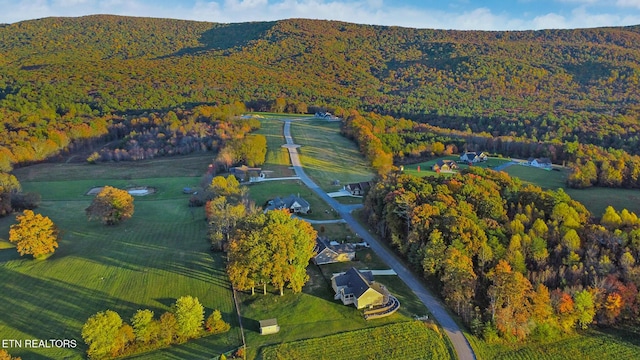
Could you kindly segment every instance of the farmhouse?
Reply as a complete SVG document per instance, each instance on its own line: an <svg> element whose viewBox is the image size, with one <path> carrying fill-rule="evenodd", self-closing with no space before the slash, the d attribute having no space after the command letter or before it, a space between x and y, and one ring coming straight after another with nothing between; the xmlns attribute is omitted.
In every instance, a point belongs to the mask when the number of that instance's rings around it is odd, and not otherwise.
<svg viewBox="0 0 640 360"><path fill-rule="evenodd" d="M259 322L260 326L260 334L263 335L274 334L278 332L279 332L280 328L278 324L277 323L277 319L273 318L273 319L260 320Z"/></svg>
<svg viewBox="0 0 640 360"><path fill-rule="evenodd" d="M359 182L357 183L351 183L344 186L344 190L348 191L351 195L356 196L364 196L366 192L371 186L371 182Z"/></svg>
<svg viewBox="0 0 640 360"><path fill-rule="evenodd" d="M332 287L336 293L334 299L341 300L344 305L354 304L357 309L368 308L385 304L389 299L389 293L385 287L373 281L373 275L371 271L360 271L355 268L353 268L343 273L335 274L331 279Z"/></svg>
<svg viewBox="0 0 640 360"><path fill-rule="evenodd" d="M346 262L355 259L355 253L356 245L350 243L344 244L340 244L336 242L330 241L326 238L322 237L317 237L315 251L317 255L312 259L316 265L320 265L338 262Z"/></svg>
<svg viewBox="0 0 640 360"><path fill-rule="evenodd" d="M233 167L229 169L230 174L234 175L240 181L246 181L249 179L259 177L264 177L264 173L263 173L261 168L248 167L244 165L237 167Z"/></svg>
<svg viewBox="0 0 640 360"><path fill-rule="evenodd" d="M546 169L551 169L552 165L551 160L548 158L529 158L528 161L529 165L534 167Z"/></svg>
<svg viewBox="0 0 640 360"><path fill-rule="evenodd" d="M466 162L469 163L474 163L483 162L487 160L487 155L483 152L478 153L474 152L464 152L460 157L460 161Z"/></svg>
<svg viewBox="0 0 640 360"><path fill-rule="evenodd" d="M438 172L451 172L458 169L458 164L453 160L446 160L440 159L436 162L437 163L433 165L432 170Z"/></svg>
<svg viewBox="0 0 640 360"><path fill-rule="evenodd" d="M265 211L280 209L288 209L292 213L298 213L307 214L310 210L310 205L307 201L300 197L292 194L287 197L283 198L277 197L274 199L268 201Z"/></svg>

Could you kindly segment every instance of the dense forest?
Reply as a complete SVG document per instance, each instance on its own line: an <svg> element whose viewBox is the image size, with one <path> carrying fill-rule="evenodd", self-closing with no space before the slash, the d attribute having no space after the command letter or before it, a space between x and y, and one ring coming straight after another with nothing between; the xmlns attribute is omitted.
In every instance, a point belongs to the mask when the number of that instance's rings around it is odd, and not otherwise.
<svg viewBox="0 0 640 360"><path fill-rule="evenodd" d="M75 18L47 18L0 26L0 134L0 170L7 172L16 164L42 160L61 150L81 145L84 139L102 137L114 131L110 128L123 116L157 112L161 118L170 110L193 108L198 105L245 104L248 109L299 112L329 109L341 114L346 108L410 119L429 131L445 136L456 134L456 140L445 143L459 146L461 135L473 134L488 141L495 137L504 144L527 139L527 153L547 152L556 161L567 160L573 164L588 164L586 172L577 172L572 185L636 186L616 174L634 170L622 169L618 158L638 155L638 116L640 109L640 27L498 32L452 31L361 25L340 22L296 19L268 22L229 24L100 15ZM209 147L209 139L192 146ZM591 159L595 152L608 161ZM611 173L612 181L597 173Z"/></svg>
<svg viewBox="0 0 640 360"><path fill-rule="evenodd" d="M561 189L544 191L535 186L525 185L503 173L473 167L449 178L440 176L420 177L398 174L387 177L370 190L365 205L370 225L418 271L438 287L445 301L476 334L494 341L497 336L521 340L531 336L546 340L593 324L608 325L626 323L637 324L639 311L640 268L636 261L640 255L640 221L635 213L624 210L618 212L611 207L607 208L599 223L591 222L591 215L584 206L573 200Z"/></svg>

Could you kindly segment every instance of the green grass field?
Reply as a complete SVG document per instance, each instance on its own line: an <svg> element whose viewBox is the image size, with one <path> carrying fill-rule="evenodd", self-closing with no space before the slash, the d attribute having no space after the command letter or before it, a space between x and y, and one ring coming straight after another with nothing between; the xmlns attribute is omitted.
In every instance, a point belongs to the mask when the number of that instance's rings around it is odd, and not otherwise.
<svg viewBox="0 0 640 360"><path fill-rule="evenodd" d="M445 359L449 358L449 353L442 340L442 335L429 326L417 321L411 321L358 330L348 334L340 334L276 345L267 346L263 351L263 359L297 359L301 360L308 359L331 359L340 358L346 353L351 353L349 359Z"/></svg>
<svg viewBox="0 0 640 360"><path fill-rule="evenodd" d="M452 155L450 156L446 156L434 159L424 162L404 165L404 173L416 176L442 175L447 176L451 173L445 173L439 174L432 170L433 165L440 159L455 160L461 169L468 168L469 165L459 162L459 155ZM509 159L491 157L485 162L474 164L473 166L484 168L493 168L510 161ZM420 167L420 171L418 171L418 167Z"/></svg>
<svg viewBox="0 0 640 360"><path fill-rule="evenodd" d="M370 180L374 177L374 173L354 143L341 135L339 122L328 122L324 120L312 120L308 121L293 121L291 127L292 136L295 143L301 145L298 151L306 173L323 189L328 192L338 190L345 184ZM334 180L339 180L341 185L333 185Z"/></svg>
<svg viewBox="0 0 640 360"><path fill-rule="evenodd" d="M383 277L380 281L387 286L391 292L398 295L402 305L399 312L389 317L368 321L364 319L361 311L352 306L345 306L340 302L333 299L333 292L329 280L320 270L317 266L311 266L307 269L311 279L305 286L302 293L296 295L287 290L284 296L278 296L276 290L268 288L268 294L263 296L261 287L256 289L256 295L252 296L248 293L243 293L241 307L248 346L248 358L254 358L260 355L263 347L275 344L288 343L304 339L323 337L328 335L337 334L394 323L409 322L414 311L422 314L426 313L426 309L417 299L407 287L401 294L394 285L400 283L395 276ZM259 335L258 321L269 318L276 318L281 329L279 333L266 336ZM312 352L306 356L321 357L322 353ZM342 356L346 356L351 353L346 349ZM440 340L442 346L447 346L447 342ZM406 295L406 304L402 302ZM349 337L351 333L342 335ZM388 278L385 283L384 278Z"/></svg>
<svg viewBox="0 0 640 360"><path fill-rule="evenodd" d="M134 172L129 164L107 164L108 172L103 165L43 164L31 169L25 168L16 171L25 191L36 191L42 193L43 201L37 212L50 217L62 232L62 239L56 252L45 261L37 261L19 257L14 248L0 250L0 281L4 285L0 297L0 339L75 339L79 345L77 349L10 349L11 354L26 359L83 359L86 348L79 333L87 318L99 311L116 310L126 322L138 308L150 308L158 317L181 295L196 295L205 307L207 315L214 309L220 309L225 319L234 326L228 334L209 337L136 357L154 359L208 358L239 346L241 342L229 283L225 273L223 256L209 251L202 207L192 211L187 205L188 196L181 194L182 186L198 181L199 177L160 177L163 172L189 174L188 169L176 171L178 167L191 161L152 161L139 164L144 171ZM84 195L89 187L96 185L124 186L132 183L157 187L157 194L135 199L135 215L124 224L108 227L96 222L88 222L83 210L90 204L91 197ZM6 235L15 217L0 218L0 234ZM61 180L65 173L85 180ZM152 173L159 177L144 179L133 176ZM200 170L205 169L208 161L200 163ZM29 182L19 177L26 172ZM47 179L53 181L32 181L37 179Z"/></svg>
<svg viewBox="0 0 640 360"><path fill-rule="evenodd" d="M568 175L568 170L564 169L560 171L549 171L531 167L515 165L509 167L504 170L511 176L519 178L526 183L530 183L539 186L544 189L554 189L562 188L574 199L584 204L594 217L600 217L607 206L612 206L619 211L625 208L640 215L640 190L636 189L609 188L597 187L582 189L574 189L566 187L566 179Z"/></svg>
<svg viewBox="0 0 640 360"><path fill-rule="evenodd" d="M259 206L263 206L267 201L276 197L285 197L292 194L300 196L308 202L311 210L311 214L301 215L301 217L316 220L328 220L337 218L337 214L331 210L330 206L311 190L298 180L284 180L282 181L269 181L253 184L249 186L249 197Z"/></svg>
<svg viewBox="0 0 640 360"><path fill-rule="evenodd" d="M637 329L592 329L580 334L568 335L557 341L533 341L525 344L511 343L489 344L469 334L465 334L473 348L478 360L492 360L496 359L511 360L543 359L548 360L594 360L617 359L637 359L640 355L640 335Z"/></svg>
<svg viewBox="0 0 640 360"><path fill-rule="evenodd" d="M280 120L269 117L260 119L261 127L256 133L264 135L267 140L267 149L266 160L262 167L264 169L271 172L267 175L270 177L278 177L295 176L294 171L290 168L291 164L288 150L282 147L285 142L283 131L284 122Z"/></svg>

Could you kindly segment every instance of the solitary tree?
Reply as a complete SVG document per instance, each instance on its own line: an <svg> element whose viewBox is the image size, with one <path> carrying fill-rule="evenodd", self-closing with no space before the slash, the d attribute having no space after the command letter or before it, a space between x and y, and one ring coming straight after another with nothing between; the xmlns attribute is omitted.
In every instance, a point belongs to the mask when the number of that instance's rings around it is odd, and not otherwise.
<svg viewBox="0 0 640 360"><path fill-rule="evenodd" d="M39 214L35 214L32 210L25 210L22 215L17 216L18 223L11 226L9 233L9 241L16 244L18 252L23 256L27 254L31 255L36 258L53 253L58 246L58 231L55 225L50 219Z"/></svg>
<svg viewBox="0 0 640 360"><path fill-rule="evenodd" d="M98 313L90 317L84 325L81 333L85 343L90 346L87 352L90 358L95 359L105 358L119 351L120 330L123 324L122 320L118 313L108 310L107 311Z"/></svg>
<svg viewBox="0 0 640 360"><path fill-rule="evenodd" d="M185 339L196 337L202 329L204 318L204 308L197 298L190 296L182 296L176 300L175 307L175 313L177 325L176 329L177 335Z"/></svg>
<svg viewBox="0 0 640 360"><path fill-rule="evenodd" d="M133 198L127 191L115 188L106 185L97 195L90 206L85 210L89 220L100 219L105 225L113 225L127 219L131 218L134 212Z"/></svg>

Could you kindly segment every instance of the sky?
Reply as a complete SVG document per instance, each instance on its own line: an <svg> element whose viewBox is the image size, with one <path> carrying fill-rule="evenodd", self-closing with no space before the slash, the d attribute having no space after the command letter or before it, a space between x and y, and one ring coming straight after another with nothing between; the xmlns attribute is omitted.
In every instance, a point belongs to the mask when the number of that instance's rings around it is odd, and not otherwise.
<svg viewBox="0 0 640 360"><path fill-rule="evenodd" d="M111 14L132 16L170 18L225 23L256 21L268 21L290 18L303 18L337 20L355 23L437 29L482 30L527 30L640 25L640 0L454 0L450 1L416 0L188 0L182 1L160 0L0 0L0 23L13 23L26 20L54 16L79 16L95 14Z"/></svg>

